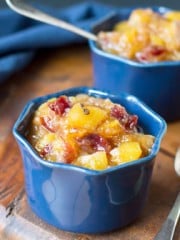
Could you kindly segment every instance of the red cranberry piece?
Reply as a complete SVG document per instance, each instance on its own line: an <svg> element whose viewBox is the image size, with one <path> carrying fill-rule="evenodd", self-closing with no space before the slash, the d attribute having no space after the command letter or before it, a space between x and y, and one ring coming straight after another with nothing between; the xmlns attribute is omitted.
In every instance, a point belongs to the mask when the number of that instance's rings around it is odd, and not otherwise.
<svg viewBox="0 0 180 240"><path fill-rule="evenodd" d="M111 150L111 146L109 142L104 138L101 136L97 134L90 134L80 139L78 139L78 142L82 150L90 154L97 151L104 151L109 152Z"/></svg>
<svg viewBox="0 0 180 240"><path fill-rule="evenodd" d="M50 109L56 113L58 115L62 115L68 107L69 108L70 108L70 104L68 98L65 96L60 96L59 98L55 100L56 101L48 104L50 105L48 105Z"/></svg>
<svg viewBox="0 0 180 240"><path fill-rule="evenodd" d="M136 126L137 125L138 117L135 115L129 115L126 111L124 107L117 105L116 105L112 107L111 112L111 116L119 120L120 123L124 126L126 130L133 130Z"/></svg>
<svg viewBox="0 0 180 240"><path fill-rule="evenodd" d="M122 123L124 122L125 124L127 121L128 115L124 107L118 106L119 105L114 105L111 110L111 116L117 119Z"/></svg>
<svg viewBox="0 0 180 240"><path fill-rule="evenodd" d="M41 151L40 154L40 156L44 158L46 155L50 153L52 149L52 145L47 144Z"/></svg>
<svg viewBox="0 0 180 240"><path fill-rule="evenodd" d="M158 56L164 54L166 52L165 48L158 46L152 46L150 50L151 54L155 56Z"/></svg>
<svg viewBox="0 0 180 240"><path fill-rule="evenodd" d="M160 46L155 46L151 45L153 46L149 46L142 51L143 52L138 52L136 55L137 60L140 62L146 63L151 62L158 61L158 57L160 57L166 53L167 51L166 49Z"/></svg>
<svg viewBox="0 0 180 240"><path fill-rule="evenodd" d="M41 117L41 123L45 128L51 132L55 132L54 125L53 127L51 119L47 116L43 117Z"/></svg>
<svg viewBox="0 0 180 240"><path fill-rule="evenodd" d="M136 115L129 115L128 120L125 126L127 130L128 129L131 129L132 130L137 126L138 118Z"/></svg>

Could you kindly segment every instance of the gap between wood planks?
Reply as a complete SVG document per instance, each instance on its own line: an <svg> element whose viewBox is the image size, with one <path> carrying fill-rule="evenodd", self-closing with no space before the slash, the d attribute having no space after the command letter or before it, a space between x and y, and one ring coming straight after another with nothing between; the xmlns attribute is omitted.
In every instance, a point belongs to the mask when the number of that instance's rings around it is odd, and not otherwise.
<svg viewBox="0 0 180 240"><path fill-rule="evenodd" d="M15 210L24 193L23 189L18 196L9 204L7 208L3 207L5 206L0 205L0 240L38 240L43 238L43 240L60 240L55 235L43 229L23 218L15 213Z"/></svg>

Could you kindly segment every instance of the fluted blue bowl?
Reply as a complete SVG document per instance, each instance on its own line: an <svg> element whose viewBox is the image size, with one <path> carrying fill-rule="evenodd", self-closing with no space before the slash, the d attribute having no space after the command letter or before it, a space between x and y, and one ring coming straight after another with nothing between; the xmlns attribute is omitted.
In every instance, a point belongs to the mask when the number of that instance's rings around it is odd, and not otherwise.
<svg viewBox="0 0 180 240"><path fill-rule="evenodd" d="M14 125L13 129L13 133L19 145L21 152L24 166L25 184L28 202L33 211L42 219L46 222L62 230L85 233L99 233L111 231L122 227L134 221L139 215L145 204L150 183L154 160L159 150L161 141L166 129L166 122L157 114L135 97L129 94L121 93L114 95L91 88L83 87L69 89L49 95L34 99L27 104ZM139 116L139 125L143 128L145 133L151 134L155 136L155 141L150 154L146 157L101 171L95 171L68 164L58 163L46 161L41 158L27 140L26 135L32 115L39 105L51 98L61 95L74 96L81 93L86 94L91 96L110 99L115 103L120 103L126 108L128 112Z"/></svg>
<svg viewBox="0 0 180 240"><path fill-rule="evenodd" d="M121 91L127 92L136 96L147 104L155 111L161 115L167 122L180 120L180 61L171 61L152 63L141 63L110 54L101 50L96 42L90 41L89 40L90 50L91 48L94 77L94 86L102 90L107 90L114 94L117 94ZM97 34L101 30L107 31L112 29L116 22L128 19L129 15L136 8L122 8L110 17L108 17L94 25L92 31ZM161 14L170 11L170 9L163 7L152 7L153 10Z"/></svg>

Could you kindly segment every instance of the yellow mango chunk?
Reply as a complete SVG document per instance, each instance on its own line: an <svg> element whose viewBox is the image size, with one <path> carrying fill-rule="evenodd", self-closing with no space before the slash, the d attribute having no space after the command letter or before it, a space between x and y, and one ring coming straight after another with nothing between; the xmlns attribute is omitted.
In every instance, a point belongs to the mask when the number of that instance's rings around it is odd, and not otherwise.
<svg viewBox="0 0 180 240"><path fill-rule="evenodd" d="M102 123L102 124L99 128L98 126L97 132L102 136L106 138L110 138L110 137L119 135L119 134L124 132L124 128L123 127L117 119L110 119L112 120L108 120Z"/></svg>
<svg viewBox="0 0 180 240"><path fill-rule="evenodd" d="M145 156L146 155L150 152L151 149L154 142L154 137L151 135L144 134L138 133L134 134L132 134L124 135L122 139L123 142L139 142L140 145L143 152L142 154Z"/></svg>
<svg viewBox="0 0 180 240"><path fill-rule="evenodd" d="M56 135L54 133L50 133L48 134L47 134L42 137L38 140L36 145L36 149L39 151L45 147L45 146L53 143L54 144L55 139L56 141Z"/></svg>
<svg viewBox="0 0 180 240"><path fill-rule="evenodd" d="M103 170L107 168L108 166L108 160L105 151L101 151L88 155L81 156L72 164L94 170Z"/></svg>
<svg viewBox="0 0 180 240"><path fill-rule="evenodd" d="M169 12L164 15L167 19L168 19L172 21L180 21L180 11L171 11Z"/></svg>
<svg viewBox="0 0 180 240"><path fill-rule="evenodd" d="M154 142L154 137L151 135L138 134L134 136L137 137L137 141L138 141L140 145L142 150L143 150L143 154L146 155L150 152L151 149Z"/></svg>
<svg viewBox="0 0 180 240"><path fill-rule="evenodd" d="M139 159L141 157L142 151L139 143L137 142L122 142L118 147L113 149L110 153L112 157L111 160L112 163L115 164L119 164L135 160Z"/></svg>
<svg viewBox="0 0 180 240"><path fill-rule="evenodd" d="M122 32L126 31L129 26L128 25L127 21L121 21L121 22L115 25L114 30L118 32Z"/></svg>
<svg viewBox="0 0 180 240"><path fill-rule="evenodd" d="M133 11L132 12L129 18L129 24L132 26L136 26L134 27L140 26L145 24L145 25L149 24L152 20L153 16L153 13L151 9L137 9Z"/></svg>
<svg viewBox="0 0 180 240"><path fill-rule="evenodd" d="M82 104L78 103L74 105L70 110L67 117L69 125L73 128L82 128L86 129L90 131L94 131L94 129L104 121L108 116L107 112L104 110L98 107L94 106L85 106L85 108Z"/></svg>
<svg viewBox="0 0 180 240"><path fill-rule="evenodd" d="M122 35L121 39L122 43L121 44L125 46L126 49L128 54L127 55L126 57L124 54L124 57L133 58L135 53L139 50L139 45L137 44L131 44L137 41L137 35L138 37L136 29L130 28L129 27L128 31L124 32L126 33Z"/></svg>
<svg viewBox="0 0 180 240"><path fill-rule="evenodd" d="M165 46L165 43L162 38L161 38L155 34L151 34L150 36L150 40L152 45L161 46Z"/></svg>

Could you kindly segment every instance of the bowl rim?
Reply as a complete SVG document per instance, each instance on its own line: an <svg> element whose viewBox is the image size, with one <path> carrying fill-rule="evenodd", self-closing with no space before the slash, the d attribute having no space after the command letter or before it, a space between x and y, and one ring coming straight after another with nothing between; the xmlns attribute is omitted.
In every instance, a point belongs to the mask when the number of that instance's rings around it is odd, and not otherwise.
<svg viewBox="0 0 180 240"><path fill-rule="evenodd" d="M89 175L95 175L97 176L120 170L128 167L141 165L153 160L157 154L159 150L161 141L167 129L167 125L164 119L143 102L136 97L130 94L123 92L118 93L120 94L112 94L105 91L100 90L96 88L84 86L78 87L70 88L50 94L34 98L28 101L24 108L17 119L12 129L12 132L19 145L21 151L23 145L35 160L41 164L47 167L52 168L62 168L68 170L73 170L85 173ZM92 96L98 95L101 97L117 98L121 96L128 101L132 101L136 103L140 107L149 115L156 121L159 122L160 128L159 126L159 131L155 139L151 152L148 156L141 158L137 160L125 163L102 170L101 171L93 170L71 164L56 162L52 162L44 159L40 157L36 151L24 136L20 132L19 128L23 123L26 117L30 114L30 110L35 106L38 106L45 101L50 98L56 97L60 95L64 95L74 91L77 93L73 95L81 94L79 93L91 95Z"/></svg>
<svg viewBox="0 0 180 240"><path fill-rule="evenodd" d="M102 50L97 46L95 41L91 40L88 40L88 41L91 51L102 57L108 58L113 60L116 61L130 65L135 67L144 68L160 67L175 66L180 66L180 60L176 61L167 61L148 63L143 63L139 62L126 58L121 57L111 53L106 52ZM177 10L173 9L163 6L136 6L132 7L122 7L117 10L117 11L110 14L109 15L119 15L125 11L130 13L132 11L135 9L141 8L146 9L146 8L150 8L160 13L164 13L170 11L175 11ZM108 18L108 16L107 17L97 21L97 23L93 24L92 31L93 33L93 30L99 22L103 22L104 19L106 21Z"/></svg>

